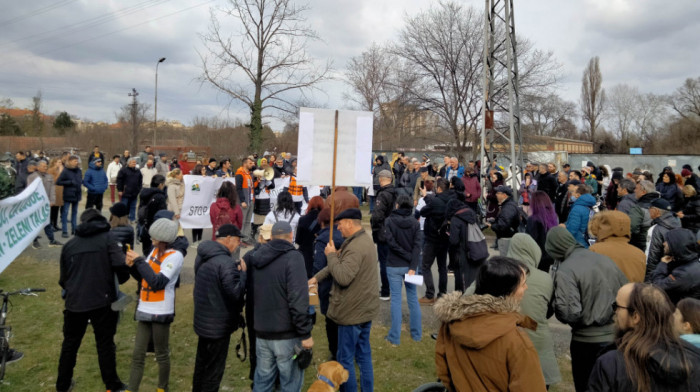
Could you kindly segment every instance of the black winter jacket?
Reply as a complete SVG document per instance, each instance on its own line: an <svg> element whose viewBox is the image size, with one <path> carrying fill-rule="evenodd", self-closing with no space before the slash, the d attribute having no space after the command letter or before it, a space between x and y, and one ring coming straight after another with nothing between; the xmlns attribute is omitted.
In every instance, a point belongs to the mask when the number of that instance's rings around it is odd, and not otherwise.
<svg viewBox="0 0 700 392"><path fill-rule="evenodd" d="M324 227L318 234L314 243L314 251L313 276L327 266L327 258L324 252L326 246L330 240L330 227ZM326 315L329 305L330 291L333 283L332 279L325 279L318 283L318 291L321 313ZM344 241L341 233L336 227L333 231L333 239L336 249L340 249Z"/></svg>
<svg viewBox="0 0 700 392"><path fill-rule="evenodd" d="M440 234L440 230L446 218L447 205L450 200L457 199L457 195L453 190L449 189L439 194L425 198L426 205L420 211L420 216L427 218L424 223L424 233L426 241L437 242L443 242L449 239L445 236Z"/></svg>
<svg viewBox="0 0 700 392"><path fill-rule="evenodd" d="M553 258L547 253L545 247L547 231L545 225L542 221L531 218L527 220L526 231L535 241L538 245L542 253L538 266L538 269L548 273L550 268L554 262Z"/></svg>
<svg viewBox="0 0 700 392"><path fill-rule="evenodd" d="M309 301L308 288L303 257L289 241L274 239L259 248L251 258L255 282L254 289L254 321L256 336L263 339L276 340L296 338L306 339L311 336L312 324L308 312Z"/></svg>
<svg viewBox="0 0 700 392"><path fill-rule="evenodd" d="M700 300L700 263L698 260L698 246L695 240L695 234L686 229L677 229L669 231L666 235L666 240L673 260L668 263L660 262L651 275L651 282L656 285L665 290L674 304L684 298L689 297Z"/></svg>
<svg viewBox="0 0 700 392"><path fill-rule="evenodd" d="M649 281L652 273L656 268L664 254L664 245L666 234L670 230L681 227L679 219L674 216L672 212L664 212L663 215L657 218L652 221L653 224L650 242L648 245L647 261L646 268L646 276L645 281Z"/></svg>
<svg viewBox="0 0 700 392"><path fill-rule="evenodd" d="M167 209L167 191L156 188L143 188L139 196L139 209L142 206L147 206L145 223L143 221L144 229L141 236L141 242L150 242L150 235L148 234L148 230L154 221L155 214L159 211Z"/></svg>
<svg viewBox="0 0 700 392"><path fill-rule="evenodd" d="M518 232L518 228L520 223L520 214L519 209L512 197L508 197L499 207L499 212L495 223L490 227L496 234L498 238L511 238L514 234Z"/></svg>
<svg viewBox="0 0 700 392"><path fill-rule="evenodd" d="M450 220L450 244L459 248L460 266L479 266L488 256L488 250L485 239L482 241L477 238L469 238L469 225L477 223L477 215L473 210L467 207L456 211Z"/></svg>
<svg viewBox="0 0 700 392"><path fill-rule="evenodd" d="M682 348L676 347L670 350L665 347L657 349L648 360L646 366L650 374L651 381L650 390L657 392L696 392L700 383L700 350L681 339ZM612 344L597 360L589 378L588 387L588 392L619 391L633 391L637 389L628 376L624 356ZM686 359L691 367L689 375L683 370L680 349L684 352Z"/></svg>
<svg viewBox="0 0 700 392"><path fill-rule="evenodd" d="M303 255L305 262L307 277L310 279L313 275L314 242L316 235L320 229L317 219L320 210L314 209L299 218L295 239L295 243L299 245L299 250Z"/></svg>
<svg viewBox="0 0 700 392"><path fill-rule="evenodd" d="M77 168L65 168L61 173L56 181L56 185L63 186L63 198L64 202L79 202L82 198L82 172L80 168L76 167Z"/></svg>
<svg viewBox="0 0 700 392"><path fill-rule="evenodd" d="M396 191L393 185L390 184L383 187L381 187L376 195L376 204L371 216L370 220L372 231L372 236L375 243L384 243L387 241L384 237L384 223L394 209L397 196Z"/></svg>
<svg viewBox="0 0 700 392"><path fill-rule="evenodd" d="M537 190L545 192L550 197L550 201L554 202L556 198L556 194L558 186L557 178L552 174L547 173L539 176L537 186Z"/></svg>
<svg viewBox="0 0 700 392"><path fill-rule="evenodd" d="M127 248L127 244L134 250L134 231L133 227L129 225L130 226L118 226L111 229L112 236L121 246L122 251L126 254Z"/></svg>
<svg viewBox="0 0 700 392"><path fill-rule="evenodd" d="M238 267L231 254L225 246L215 241L204 241L198 246L194 269L195 275L195 282L193 294L194 300L194 331L198 336L210 339L218 339L228 336L238 328L241 320L240 315L243 308L246 282L246 271L238 271Z"/></svg>
<svg viewBox="0 0 700 392"><path fill-rule="evenodd" d="M681 223L683 228L689 229L696 233L700 228L700 195L697 195L689 199L688 199L682 211L683 213L683 218L681 218Z"/></svg>
<svg viewBox="0 0 700 392"><path fill-rule="evenodd" d="M124 166L119 172L117 176L117 189L119 192L123 192L123 197L130 198L136 198L141 191L143 185L142 182L142 174L139 169Z"/></svg>
<svg viewBox="0 0 700 392"><path fill-rule="evenodd" d="M420 260L422 241L422 235L419 222L412 215L412 209L408 208L401 208L403 209L394 210L385 222L384 235L389 246L389 252L387 260L387 267L409 267L410 270L416 271Z"/></svg>
<svg viewBox="0 0 700 392"><path fill-rule="evenodd" d="M60 261L60 275L59 284L65 291L65 309L74 312L84 312L109 306L116 298L116 291L114 275L116 273L120 284L128 280L129 276L128 268L125 263L125 255L110 232L110 225L103 217L99 217L79 225L76 229L76 235L62 247Z"/></svg>

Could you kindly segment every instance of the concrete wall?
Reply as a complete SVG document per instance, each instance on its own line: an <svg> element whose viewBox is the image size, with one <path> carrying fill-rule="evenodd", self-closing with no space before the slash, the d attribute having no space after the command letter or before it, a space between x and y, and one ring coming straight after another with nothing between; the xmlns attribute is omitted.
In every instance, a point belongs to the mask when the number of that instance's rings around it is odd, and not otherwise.
<svg viewBox="0 0 700 392"><path fill-rule="evenodd" d="M612 167L623 167L624 173L631 172L636 168L643 170L648 170L655 175L661 172L665 166L670 166L676 174L680 172L684 164L690 164L694 172L699 173L698 166L700 163L700 155L637 155L615 154L569 154L569 163L574 168L579 168L588 161L592 161L596 165L606 164Z"/></svg>

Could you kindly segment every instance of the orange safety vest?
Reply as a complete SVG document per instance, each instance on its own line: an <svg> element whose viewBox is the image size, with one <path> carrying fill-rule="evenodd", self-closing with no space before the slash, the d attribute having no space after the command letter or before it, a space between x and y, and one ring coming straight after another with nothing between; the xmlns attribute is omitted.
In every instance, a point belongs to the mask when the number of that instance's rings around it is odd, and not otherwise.
<svg viewBox="0 0 700 392"><path fill-rule="evenodd" d="M297 185L296 178L295 176L291 176L290 183L288 189L289 189L289 193L293 196L303 196L303 186L301 186Z"/></svg>
<svg viewBox="0 0 700 392"><path fill-rule="evenodd" d="M163 289L156 291L151 288L148 284L144 278L141 282L141 287L140 300L144 302L159 302L164 301L165 289ZM163 253L159 259L154 255L158 252L154 250L148 260L149 265L156 275L160 273L160 267L162 263L167 257L176 252L175 250L169 250Z"/></svg>

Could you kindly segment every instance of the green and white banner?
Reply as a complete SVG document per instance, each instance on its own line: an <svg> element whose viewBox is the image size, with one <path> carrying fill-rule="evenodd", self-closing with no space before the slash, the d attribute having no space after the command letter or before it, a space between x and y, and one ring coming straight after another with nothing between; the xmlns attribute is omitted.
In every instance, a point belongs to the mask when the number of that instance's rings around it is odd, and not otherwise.
<svg viewBox="0 0 700 392"><path fill-rule="evenodd" d="M41 179L37 178L30 184L19 195L0 200L0 274L25 248L30 245L44 227L49 223L50 209L50 203L42 183Z"/></svg>

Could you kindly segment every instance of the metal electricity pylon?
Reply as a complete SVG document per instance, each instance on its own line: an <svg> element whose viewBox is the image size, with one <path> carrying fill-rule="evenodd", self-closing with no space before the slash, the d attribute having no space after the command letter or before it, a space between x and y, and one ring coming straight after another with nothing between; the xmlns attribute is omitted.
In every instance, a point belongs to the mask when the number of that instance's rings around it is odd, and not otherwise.
<svg viewBox="0 0 700 392"><path fill-rule="evenodd" d="M483 89L484 104L481 109L483 122L481 148L482 168L487 168L496 156L510 156L510 170L512 189L517 192L519 184L516 175L523 168L522 143L520 121L517 46L513 8L513 0L485 0L484 50L483 55L484 70Z"/></svg>

